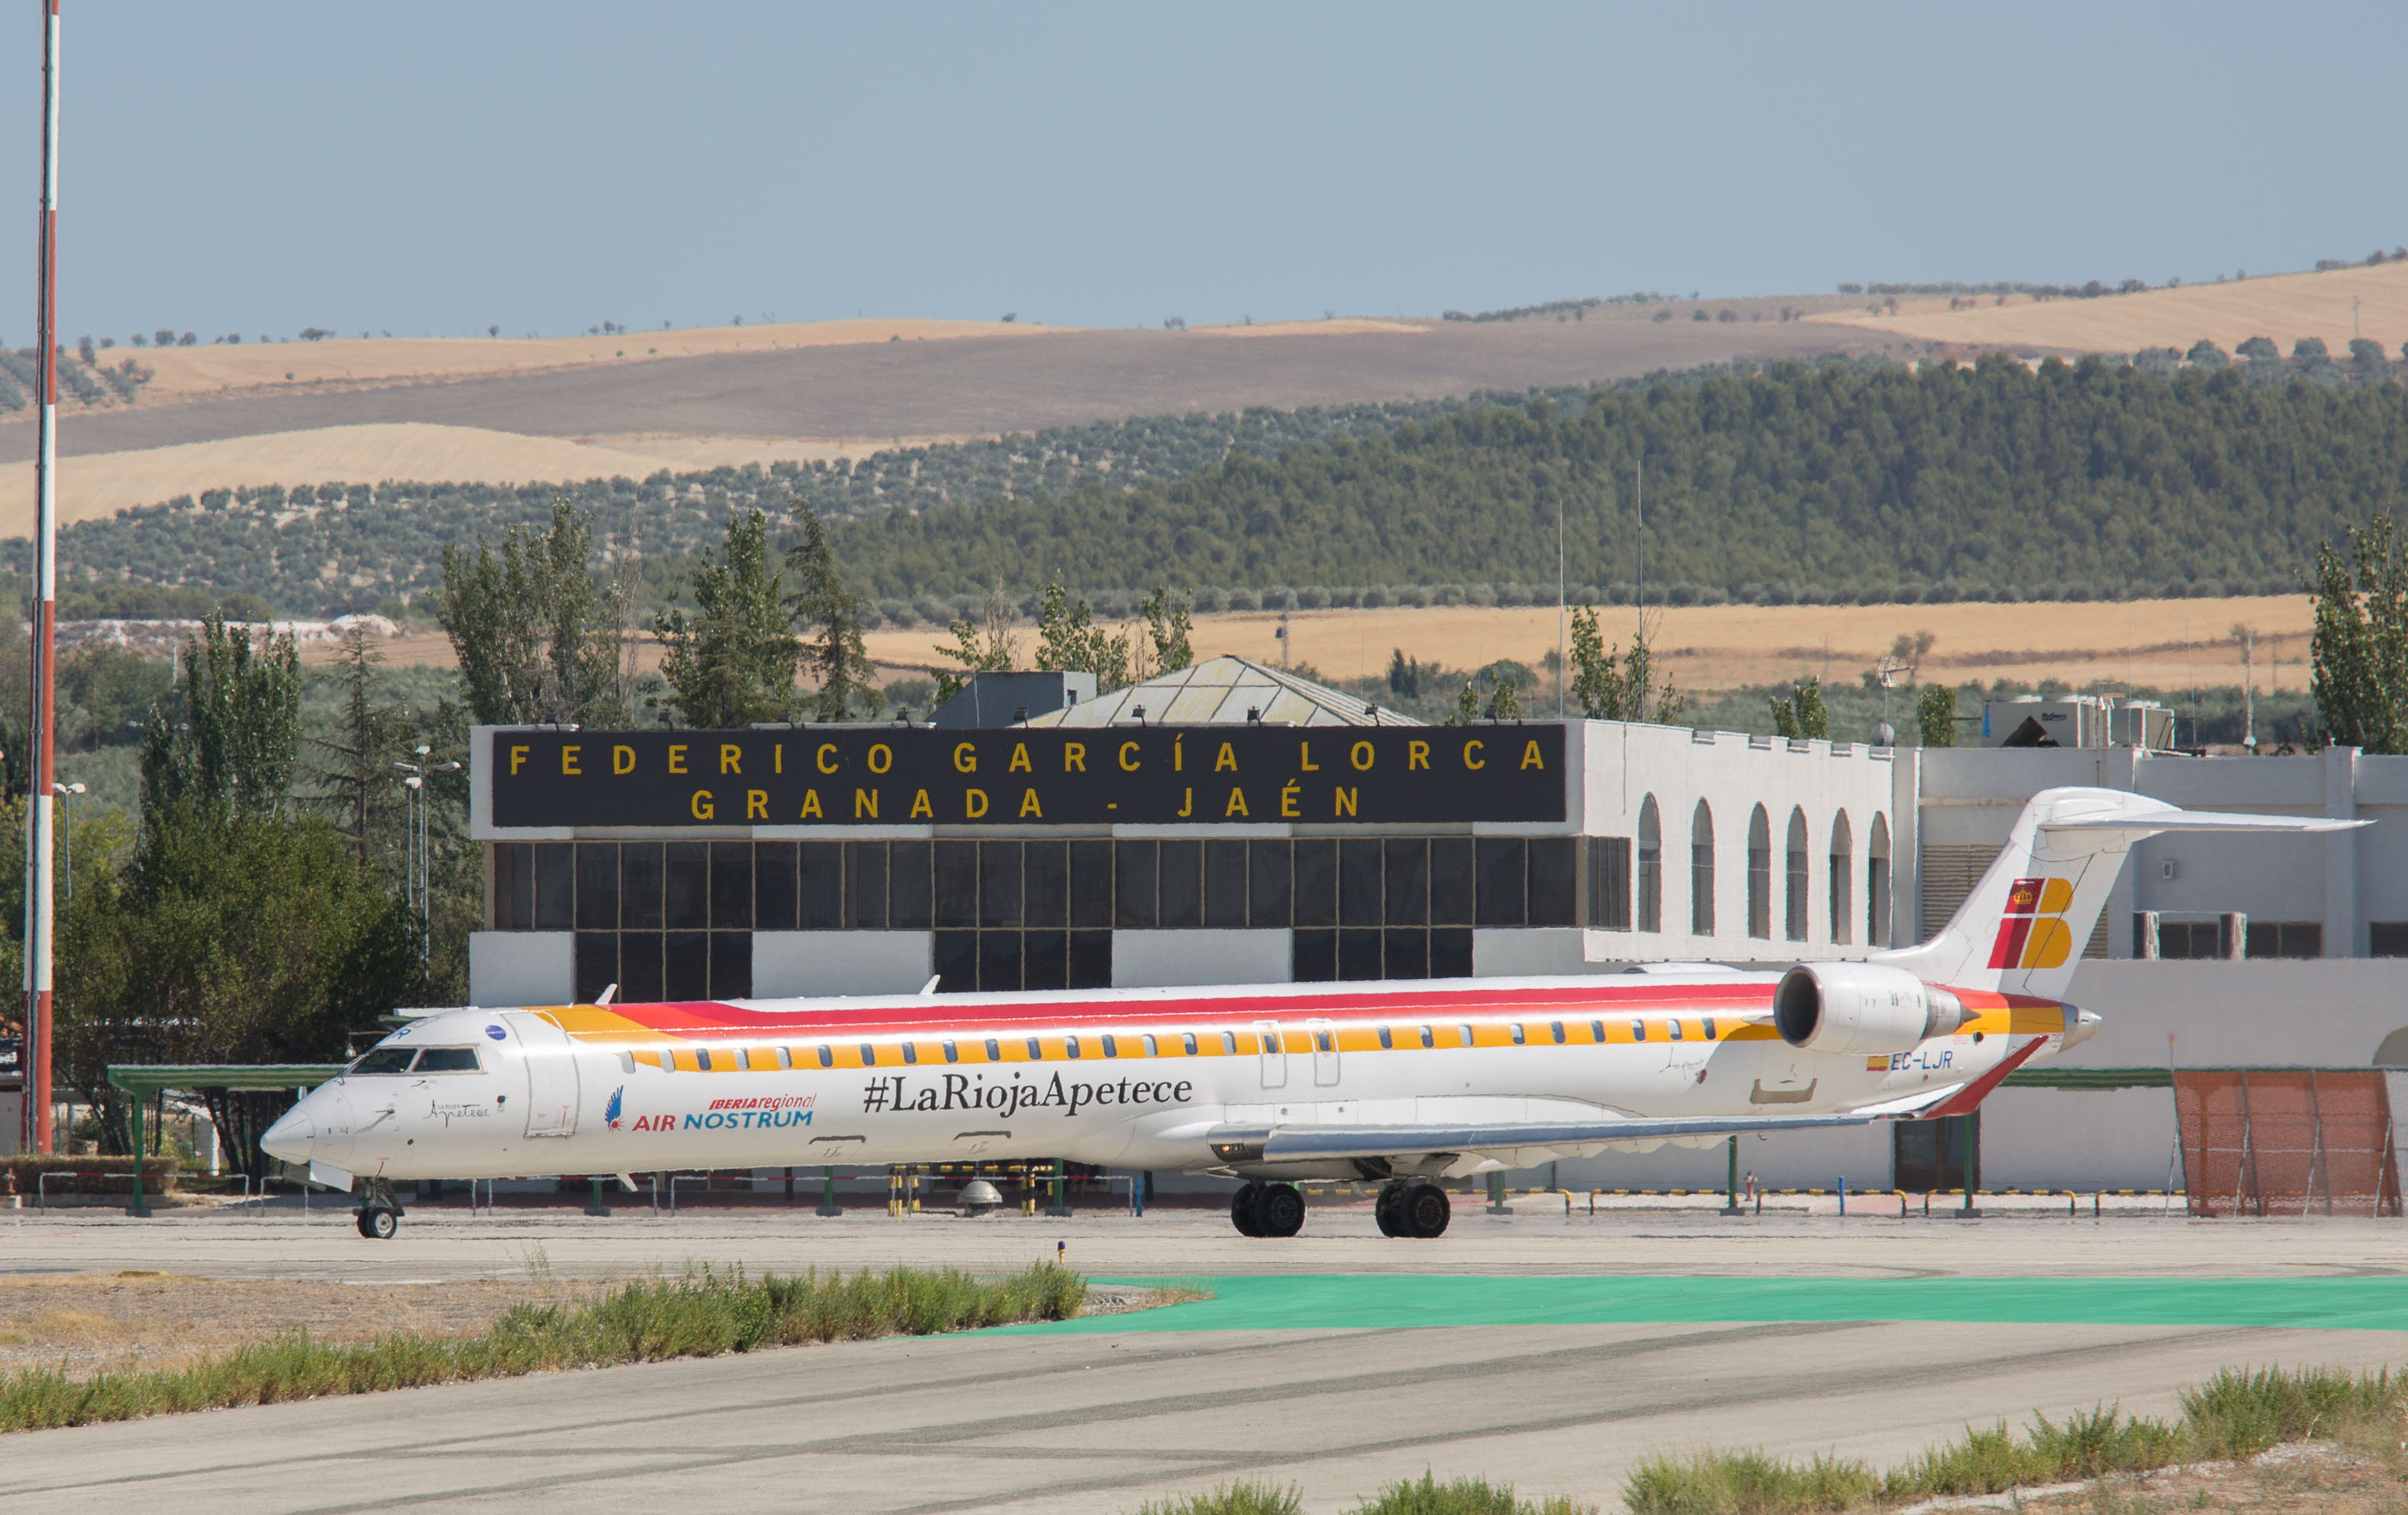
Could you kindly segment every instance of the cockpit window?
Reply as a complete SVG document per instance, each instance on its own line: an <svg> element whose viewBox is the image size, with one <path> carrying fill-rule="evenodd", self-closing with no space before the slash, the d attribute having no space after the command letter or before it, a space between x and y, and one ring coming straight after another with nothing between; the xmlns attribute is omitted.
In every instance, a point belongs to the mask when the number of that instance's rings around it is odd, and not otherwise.
<svg viewBox="0 0 2408 1515"><path fill-rule="evenodd" d="M379 1047L372 1050L354 1063L349 1071L355 1075L401 1074L408 1071L417 1049L408 1047Z"/></svg>
<svg viewBox="0 0 2408 1515"><path fill-rule="evenodd" d="M452 1048L427 1048L421 1050L413 1071L420 1074L461 1072L479 1072L480 1068L476 1049L469 1047Z"/></svg>

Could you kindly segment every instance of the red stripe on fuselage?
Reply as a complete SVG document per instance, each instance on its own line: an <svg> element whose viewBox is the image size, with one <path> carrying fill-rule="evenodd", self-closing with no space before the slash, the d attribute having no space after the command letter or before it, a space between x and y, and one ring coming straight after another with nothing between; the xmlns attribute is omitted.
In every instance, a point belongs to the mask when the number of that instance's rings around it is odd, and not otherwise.
<svg viewBox="0 0 2408 1515"><path fill-rule="evenodd" d="M694 1040L770 1032L824 1036L1025 1031L1075 1026L1318 1021L1345 1024L1418 1020L1575 1017L1584 1019L1633 1014L1760 1012L1769 1008L1776 979L1740 982L1552 987L1502 990L1455 988L1297 995L1185 995L1146 999L1117 990L1110 1000L1068 993L917 999L908 1004L855 1007L835 1002L785 1012L715 1002L614 1004L607 1009L646 1029ZM2057 1004L2048 999L1957 990L1965 1006L1977 1010Z"/></svg>

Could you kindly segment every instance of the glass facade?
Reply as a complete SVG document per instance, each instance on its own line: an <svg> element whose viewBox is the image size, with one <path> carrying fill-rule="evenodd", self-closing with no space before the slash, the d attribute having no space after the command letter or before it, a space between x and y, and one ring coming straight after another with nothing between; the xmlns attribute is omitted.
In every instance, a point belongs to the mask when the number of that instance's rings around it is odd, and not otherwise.
<svg viewBox="0 0 2408 1515"><path fill-rule="evenodd" d="M1112 839L492 843L491 929L575 932L575 995L590 999L614 981L625 1000L729 998L751 994L752 931L910 930L933 932L935 967L946 991L1086 988L1110 985L1113 930L1270 928L1294 931L1292 975L1297 981L1470 976L1472 928L1585 925L1630 929L1632 848L1627 838L1451 836L1127 840Z"/></svg>

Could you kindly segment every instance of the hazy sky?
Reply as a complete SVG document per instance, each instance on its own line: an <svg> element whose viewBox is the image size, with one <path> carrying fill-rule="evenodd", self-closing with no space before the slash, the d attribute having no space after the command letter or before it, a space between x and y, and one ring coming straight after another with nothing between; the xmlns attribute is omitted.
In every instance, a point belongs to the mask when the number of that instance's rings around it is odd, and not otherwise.
<svg viewBox="0 0 2408 1515"><path fill-rule="evenodd" d="M290 333L306 324L407 335L538 331L882 314L1120 324L1472 308L1648 288L1722 294L1824 292L1842 279L2149 279L2290 268L2408 241L2399 136L2408 13L2402 4L1296 6L536 3L283 4L64 0L64 332ZM30 340L39 54L37 5L19 0L0 21L0 66L12 88L0 136L0 340Z"/></svg>

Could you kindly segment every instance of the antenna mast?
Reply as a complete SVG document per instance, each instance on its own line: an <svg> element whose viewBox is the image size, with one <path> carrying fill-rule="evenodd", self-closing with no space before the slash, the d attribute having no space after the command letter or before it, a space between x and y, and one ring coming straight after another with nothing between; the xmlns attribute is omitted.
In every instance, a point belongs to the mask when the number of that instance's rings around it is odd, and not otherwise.
<svg viewBox="0 0 2408 1515"><path fill-rule="evenodd" d="M31 745L24 958L24 1149L44 1154L53 1150L52 1118L53 742L56 559L57 186L60 80L60 0L43 0L44 37L41 194L37 225L38 430L36 465L37 519L30 648L32 689L27 735Z"/></svg>

